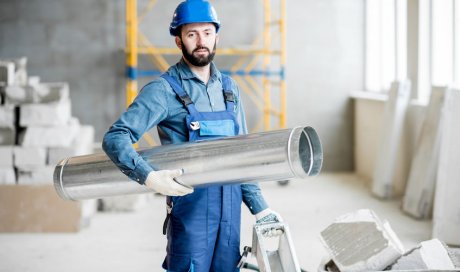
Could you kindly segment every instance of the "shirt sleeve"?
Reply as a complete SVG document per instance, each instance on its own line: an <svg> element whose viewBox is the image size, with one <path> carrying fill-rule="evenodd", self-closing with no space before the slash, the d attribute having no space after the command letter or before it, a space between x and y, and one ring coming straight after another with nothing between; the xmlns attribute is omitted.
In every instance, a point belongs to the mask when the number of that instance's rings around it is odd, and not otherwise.
<svg viewBox="0 0 460 272"><path fill-rule="evenodd" d="M248 208L249 208L251 214L255 214L269 207L265 200L263 196L260 188L257 183L243 183L241 186L242 191L242 195L243 201ZM240 95L241 92L236 84L235 84L237 91L237 102L236 107L237 115L237 119L240 125L239 134L240 135L248 134L247 124L246 124L244 108Z"/></svg>
<svg viewBox="0 0 460 272"><path fill-rule="evenodd" d="M153 81L144 87L133 102L121 116L109 129L106 133L103 139L102 148L108 156L123 173L133 180L141 184L144 184L148 174L154 170L146 160L139 155L132 145L142 137L145 132L149 130L167 117L167 103L163 85L160 81Z"/></svg>

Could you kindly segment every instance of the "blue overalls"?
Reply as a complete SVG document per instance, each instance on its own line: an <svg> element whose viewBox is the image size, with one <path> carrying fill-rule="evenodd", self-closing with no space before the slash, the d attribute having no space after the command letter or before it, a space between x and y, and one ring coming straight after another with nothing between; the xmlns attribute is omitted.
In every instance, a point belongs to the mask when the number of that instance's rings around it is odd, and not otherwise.
<svg viewBox="0 0 460 272"><path fill-rule="evenodd" d="M168 253L163 264L163 268L171 272L232 272L240 270L236 267L240 257L240 226L242 195L241 185L212 186L201 188L196 188L192 194L179 197L167 197L169 223L167 230L168 243L167 248ZM176 79L165 73L161 76L166 79L187 110L186 122L189 132L189 141L205 140L213 138L238 135L239 127L234 109L234 98L229 78L222 74L223 91L226 107L226 111L210 112L198 112L193 102Z"/></svg>

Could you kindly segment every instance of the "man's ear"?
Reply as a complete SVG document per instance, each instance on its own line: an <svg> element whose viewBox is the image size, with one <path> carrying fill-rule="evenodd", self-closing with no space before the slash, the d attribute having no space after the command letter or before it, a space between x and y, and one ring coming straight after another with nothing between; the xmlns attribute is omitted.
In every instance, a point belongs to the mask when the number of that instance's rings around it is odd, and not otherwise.
<svg viewBox="0 0 460 272"><path fill-rule="evenodd" d="M180 49L182 49L181 46L182 48L181 40L179 36L176 36L175 39L176 46Z"/></svg>

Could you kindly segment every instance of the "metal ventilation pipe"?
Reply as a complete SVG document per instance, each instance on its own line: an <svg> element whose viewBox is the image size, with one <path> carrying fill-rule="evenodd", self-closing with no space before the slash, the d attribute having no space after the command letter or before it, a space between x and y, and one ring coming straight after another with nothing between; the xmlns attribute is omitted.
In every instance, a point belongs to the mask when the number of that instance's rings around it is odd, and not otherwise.
<svg viewBox="0 0 460 272"><path fill-rule="evenodd" d="M296 127L296 128L236 136L206 141L160 146L137 151L155 170L168 169L184 169L184 174L175 180L180 183L195 187L217 184L247 183L252 182L277 181L317 175L320 171L323 158L321 143L315 130L310 127ZM120 195L153 192L145 186L140 185L126 177L104 153L72 157L62 160L56 167L54 173L54 185L57 192L60 197L67 200L78 200Z"/></svg>

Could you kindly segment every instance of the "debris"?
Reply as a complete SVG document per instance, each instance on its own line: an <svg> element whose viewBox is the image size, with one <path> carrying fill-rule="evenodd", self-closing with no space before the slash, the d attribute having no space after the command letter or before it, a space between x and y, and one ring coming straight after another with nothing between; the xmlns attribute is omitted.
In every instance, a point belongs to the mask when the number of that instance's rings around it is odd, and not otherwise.
<svg viewBox="0 0 460 272"><path fill-rule="evenodd" d="M404 252L403 246L391 228L388 222L382 222L373 211L367 209L363 209L342 216L336 219L334 223L321 232L321 239L333 261L340 271L375 271L382 270L396 261Z"/></svg>

